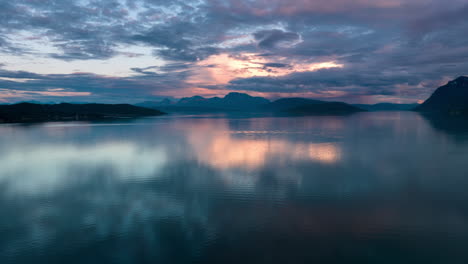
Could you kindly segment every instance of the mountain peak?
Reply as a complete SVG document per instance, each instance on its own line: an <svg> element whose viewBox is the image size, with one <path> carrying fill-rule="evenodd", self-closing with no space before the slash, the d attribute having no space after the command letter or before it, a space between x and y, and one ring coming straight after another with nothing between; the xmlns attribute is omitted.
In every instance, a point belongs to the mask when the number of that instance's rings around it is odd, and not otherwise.
<svg viewBox="0 0 468 264"><path fill-rule="evenodd" d="M171 99L166 98L163 99L159 102L163 104L169 104L173 102L170 100Z"/></svg>
<svg viewBox="0 0 468 264"><path fill-rule="evenodd" d="M224 96L225 99L234 98L248 98L253 97L249 95L244 93L235 92L231 92Z"/></svg>
<svg viewBox="0 0 468 264"><path fill-rule="evenodd" d="M263 105L269 103L270 101L262 97L254 97L248 94L236 92L232 92L228 94L222 99L223 104L233 107L234 106L241 108L239 109L250 108L255 108L259 106L259 105Z"/></svg>
<svg viewBox="0 0 468 264"><path fill-rule="evenodd" d="M453 81L468 81L468 76L461 76L457 78Z"/></svg>
<svg viewBox="0 0 468 264"><path fill-rule="evenodd" d="M448 84L452 85L453 86L457 86L466 87L464 86L468 87L468 77L464 76L461 76L457 78L456 79L449 82Z"/></svg>
<svg viewBox="0 0 468 264"><path fill-rule="evenodd" d="M178 103L183 104L198 103L206 101L207 99L201 96L196 95L198 96L187 97L181 98L178 102Z"/></svg>
<svg viewBox="0 0 468 264"><path fill-rule="evenodd" d="M196 100L201 99L206 99L204 97L197 95L196 96L181 98L184 99L198 99Z"/></svg>

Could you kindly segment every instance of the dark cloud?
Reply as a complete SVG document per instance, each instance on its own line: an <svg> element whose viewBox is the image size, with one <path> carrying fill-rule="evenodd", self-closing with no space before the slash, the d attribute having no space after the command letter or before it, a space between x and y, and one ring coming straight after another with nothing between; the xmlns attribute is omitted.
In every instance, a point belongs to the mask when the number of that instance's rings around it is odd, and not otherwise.
<svg viewBox="0 0 468 264"><path fill-rule="evenodd" d="M55 101L85 101L108 102L137 102L154 98L161 98L153 93L156 91L167 91L174 87L185 87L184 81L188 76L186 71L166 72L164 78L160 78L157 74L147 74L147 70L152 67L142 69L134 68L136 72L144 73L140 76L128 77L111 77L98 75L87 73L63 74L38 74L21 71L16 71L0 70L0 89L9 91L13 94L18 94L18 96L10 98L10 101L23 101L22 95L29 95L29 99L41 100L44 99ZM84 97L78 95L66 95L65 92L80 93L90 93ZM44 92L56 93L55 96ZM1 95L0 99L4 99Z"/></svg>
<svg viewBox="0 0 468 264"><path fill-rule="evenodd" d="M183 35L189 30L193 30L192 24L188 23L174 23L176 24L164 25L160 25L154 27L148 31L137 34L131 37L136 41L141 42L154 46L170 48L177 49L184 49L190 47L193 43Z"/></svg>
<svg viewBox="0 0 468 264"><path fill-rule="evenodd" d="M296 33L292 32L285 32L281 30L276 29L274 30L264 30L256 32L253 34L255 38L258 42L258 46L261 48L274 48L281 44L291 44L300 40L300 35Z"/></svg>
<svg viewBox="0 0 468 264"><path fill-rule="evenodd" d="M169 74L170 75L176 73L187 73L189 68L193 65L187 63L170 63L163 66L150 66L142 68L134 67L136 68L131 68L131 70L137 73L148 75L157 76L159 76L163 78L167 78Z"/></svg>
<svg viewBox="0 0 468 264"><path fill-rule="evenodd" d="M77 41L71 41L55 45L60 48L64 52L60 54L53 53L49 56L60 59L69 60L99 59L105 59L113 57L117 53L114 49L115 45L114 44L99 40L91 40L93 41L85 40L81 40Z"/></svg>
<svg viewBox="0 0 468 264"><path fill-rule="evenodd" d="M169 48L155 51L155 53L165 59L172 61L186 61L191 62L202 60L218 52L218 49L214 48L207 47L205 48L181 48L183 49L177 48Z"/></svg>
<svg viewBox="0 0 468 264"><path fill-rule="evenodd" d="M291 65L282 63L265 63L263 64L265 68L266 67L279 68L287 68L291 67Z"/></svg>
<svg viewBox="0 0 468 264"><path fill-rule="evenodd" d="M148 66L150 67L140 68L136 68L138 67L132 68L131 69L131 70L137 73L149 75L155 75L153 76L159 75L156 72L152 71L147 71L149 70L156 69L160 67L154 66Z"/></svg>

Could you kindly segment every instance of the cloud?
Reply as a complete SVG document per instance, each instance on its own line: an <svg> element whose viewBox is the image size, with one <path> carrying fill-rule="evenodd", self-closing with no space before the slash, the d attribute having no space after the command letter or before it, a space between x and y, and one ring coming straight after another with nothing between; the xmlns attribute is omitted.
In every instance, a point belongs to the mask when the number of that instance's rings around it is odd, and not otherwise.
<svg viewBox="0 0 468 264"><path fill-rule="evenodd" d="M274 48L280 46L287 46L292 45L296 43L300 40L300 35L296 33L292 32L285 32L281 30L275 29L273 30L264 30L256 32L253 34L255 38L258 42L258 46L265 49Z"/></svg>
<svg viewBox="0 0 468 264"><path fill-rule="evenodd" d="M291 67L291 65L282 63L264 63L263 66L267 68L287 68Z"/></svg>
<svg viewBox="0 0 468 264"><path fill-rule="evenodd" d="M193 48L184 49L170 48L157 51L156 54L167 60L172 61L196 61L203 60L212 55L217 53L218 51L216 48L207 47L203 48L197 48L193 49Z"/></svg>
<svg viewBox="0 0 468 264"><path fill-rule="evenodd" d="M147 71L149 70L156 69L159 67L155 66L149 66L144 68L140 68L134 67L136 68L131 68L131 70L137 73L149 75L159 75L156 72L152 71Z"/></svg>
<svg viewBox="0 0 468 264"><path fill-rule="evenodd" d="M154 67L150 67L145 69L133 69L137 72L143 73L142 75L127 77L113 77L97 75L88 73L62 74L37 74L28 72L0 70L0 100L13 102L18 101L31 100L54 101L77 101L110 102L125 102L129 103L158 98L157 91L161 92L169 90L175 87L182 89L186 86L183 81L187 76L187 71L166 72L164 79L155 74L148 74L146 71Z"/></svg>

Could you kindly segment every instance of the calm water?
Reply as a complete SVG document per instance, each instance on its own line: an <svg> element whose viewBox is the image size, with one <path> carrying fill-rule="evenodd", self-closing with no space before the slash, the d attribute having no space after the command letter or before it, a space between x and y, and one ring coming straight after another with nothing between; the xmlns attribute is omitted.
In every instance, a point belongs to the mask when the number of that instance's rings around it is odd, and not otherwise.
<svg viewBox="0 0 468 264"><path fill-rule="evenodd" d="M124 122L100 123L52 123L29 125L0 125L0 263L304 263L468 263L468 130L453 124L427 119L415 113L365 113L344 117L253 118L214 116L210 117L172 116Z"/></svg>

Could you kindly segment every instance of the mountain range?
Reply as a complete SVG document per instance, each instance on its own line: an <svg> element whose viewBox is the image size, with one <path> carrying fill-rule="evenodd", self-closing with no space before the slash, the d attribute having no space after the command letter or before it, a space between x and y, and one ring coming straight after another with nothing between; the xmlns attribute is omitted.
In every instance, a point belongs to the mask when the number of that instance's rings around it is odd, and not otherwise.
<svg viewBox="0 0 468 264"><path fill-rule="evenodd" d="M149 101L137 104L137 106L146 107L156 109L166 109L174 111L225 111L236 111L240 110L247 111L258 109L262 106L267 105L270 101L261 97L255 97L242 93L232 92L222 98L219 97L205 98L201 96L186 97L176 101L172 101L168 99L165 99L159 102Z"/></svg>
<svg viewBox="0 0 468 264"><path fill-rule="evenodd" d="M272 101L262 97L254 97L244 93L232 92L221 98L219 97L206 98L201 96L196 96L183 98L177 101L173 101L166 99L159 102L154 102L148 101L136 105L161 110L168 112L228 112L234 111L239 112L263 112L276 113L304 115L313 114L345 114L363 111L363 109L341 102L331 102L302 98L285 98Z"/></svg>

